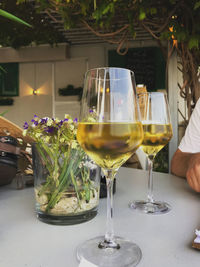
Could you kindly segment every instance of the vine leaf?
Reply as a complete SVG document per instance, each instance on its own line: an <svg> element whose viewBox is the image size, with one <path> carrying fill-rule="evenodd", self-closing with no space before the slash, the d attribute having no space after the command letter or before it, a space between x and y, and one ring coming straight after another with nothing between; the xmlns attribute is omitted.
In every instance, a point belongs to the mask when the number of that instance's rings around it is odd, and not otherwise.
<svg viewBox="0 0 200 267"><path fill-rule="evenodd" d="M0 16L2 16L9 19L25 25L29 27L33 27L32 26L21 19L13 15L12 14L5 11L1 9L0 10Z"/></svg>
<svg viewBox="0 0 200 267"><path fill-rule="evenodd" d="M194 10L198 9L200 6L200 1L199 1L195 3Z"/></svg>

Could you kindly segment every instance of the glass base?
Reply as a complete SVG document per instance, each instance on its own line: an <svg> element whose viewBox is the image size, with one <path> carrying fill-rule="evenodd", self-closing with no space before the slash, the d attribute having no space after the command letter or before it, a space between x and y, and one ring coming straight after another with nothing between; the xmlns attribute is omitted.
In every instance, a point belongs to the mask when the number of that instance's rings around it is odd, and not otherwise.
<svg viewBox="0 0 200 267"><path fill-rule="evenodd" d="M167 213L171 210L171 206L168 203L159 201L150 202L146 201L138 200L139 201L134 201L130 203L129 204L130 209L135 210L137 210L144 213L151 214L163 214Z"/></svg>
<svg viewBox="0 0 200 267"><path fill-rule="evenodd" d="M94 209L77 214L71 215L54 215L45 213L41 211L37 211L37 218L41 221L48 224L59 225L72 225L82 223L90 220L94 218L97 214L97 208L95 207Z"/></svg>
<svg viewBox="0 0 200 267"><path fill-rule="evenodd" d="M140 262L142 255L142 253L139 247L135 244L127 240L123 239L119 237L115 237L115 241L118 245L120 245L115 248L110 247L106 246L102 246L102 245L104 238L105 237L101 236L90 240L88 240L79 246L77 250L77 257L79 261L84 260L94 264L98 266L99 267L118 267L135 266Z"/></svg>

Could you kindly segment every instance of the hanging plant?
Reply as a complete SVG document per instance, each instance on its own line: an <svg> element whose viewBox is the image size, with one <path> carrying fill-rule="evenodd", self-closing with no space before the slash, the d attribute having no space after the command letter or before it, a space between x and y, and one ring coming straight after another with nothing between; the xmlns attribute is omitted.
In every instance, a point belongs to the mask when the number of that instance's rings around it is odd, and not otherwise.
<svg viewBox="0 0 200 267"><path fill-rule="evenodd" d="M82 96L83 89L82 87L78 87L76 88L72 85L70 84L68 85L64 88L59 88L58 92L60 96L79 96L79 100L80 100Z"/></svg>

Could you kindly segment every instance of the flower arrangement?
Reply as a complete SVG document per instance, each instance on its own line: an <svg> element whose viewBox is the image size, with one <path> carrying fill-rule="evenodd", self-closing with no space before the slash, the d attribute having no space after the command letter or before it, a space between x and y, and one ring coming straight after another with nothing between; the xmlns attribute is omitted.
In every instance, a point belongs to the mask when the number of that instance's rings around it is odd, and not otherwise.
<svg viewBox="0 0 200 267"><path fill-rule="evenodd" d="M60 120L57 118L47 118L49 117L40 118L36 115L34 115L34 117L31 121L31 122L30 126L26 121L24 124L23 129L24 127L23 135L28 135L33 138L36 142L50 144L57 144L61 145L62 144L66 144L68 147L75 148L79 145L76 139L77 129L77 119L76 117L73 121L70 115L65 115L65 116L64 120Z"/></svg>
<svg viewBox="0 0 200 267"><path fill-rule="evenodd" d="M37 170L39 165L45 166L45 179L43 176L42 181L37 182L37 177L35 177L35 195L39 211L48 214L54 214L65 215L79 213L85 210L90 210L98 205L99 189L96 183L90 178L90 171L97 167L93 162L89 161L87 156L80 146L76 138L77 130L77 119L72 120L71 116L67 115L66 114L63 120L45 117L46 118L39 118L36 114L31 121L31 125L26 122L25 121L23 134L29 136L34 140L33 151L33 164L34 176L38 176L41 171ZM35 160L36 156L39 156L40 160L40 164Z"/></svg>

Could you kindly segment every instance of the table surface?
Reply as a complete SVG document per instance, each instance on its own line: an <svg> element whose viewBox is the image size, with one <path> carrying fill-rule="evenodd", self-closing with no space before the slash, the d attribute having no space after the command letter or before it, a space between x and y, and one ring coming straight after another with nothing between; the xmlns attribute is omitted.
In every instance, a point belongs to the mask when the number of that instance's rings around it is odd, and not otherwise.
<svg viewBox="0 0 200 267"><path fill-rule="evenodd" d="M191 247L192 242L195 235L195 231L200 225L200 195L191 190L184 179L168 174L154 173L154 195L156 200L164 200L172 205L172 209L169 213L161 215L149 215L130 210L127 205L131 200L142 199L146 199L147 189L147 172L142 170L128 168L122 167L117 174L117 188L114 197L114 226L116 235L124 237L138 244L142 251L143 256L138 266L143 267L167 267L171 266L176 267L195 267L200 266L200 251ZM77 267L79 264L76 258L76 249L79 244L86 240L96 236L104 234L105 230L106 210L106 199L100 199L99 211L96 217L88 222L77 225L67 226L57 226L49 225L39 221L36 217L34 210L34 195L33 188L28 188L21 190L16 190L9 186L0 187L0 267Z"/></svg>

